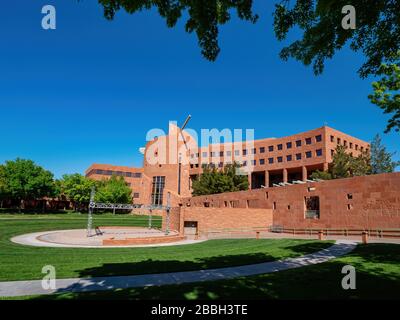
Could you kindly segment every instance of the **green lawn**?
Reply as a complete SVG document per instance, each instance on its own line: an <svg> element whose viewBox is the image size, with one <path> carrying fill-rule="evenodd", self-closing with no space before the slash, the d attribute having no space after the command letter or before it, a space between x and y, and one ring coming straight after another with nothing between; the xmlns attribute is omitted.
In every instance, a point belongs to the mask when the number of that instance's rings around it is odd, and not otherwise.
<svg viewBox="0 0 400 320"><path fill-rule="evenodd" d="M390 244L370 244L358 246L355 251L341 258L317 265L270 274L227 280L190 284L122 290L86 293L68 293L49 296L38 296L22 297L17 299L39 300L94 299L147 299L151 300L176 299L182 300L247 299L395 299L400 300L400 245ZM356 268L356 281L357 289L346 291L341 288L342 275L341 271L343 266L350 264Z"/></svg>
<svg viewBox="0 0 400 320"><path fill-rule="evenodd" d="M70 248L44 248L24 246L12 243L9 239L13 236L27 233L50 230L62 229L85 228L87 216L76 214L58 215L0 215L0 281L43 279L41 271L44 265L52 265L56 268L57 278L127 275L192 270L249 264L299 256L326 248L333 243L305 240L259 240L253 239L239 240L214 240L192 245L151 248L82 249ZM97 215L94 219L94 225L123 226L147 225L147 217L120 215Z"/></svg>

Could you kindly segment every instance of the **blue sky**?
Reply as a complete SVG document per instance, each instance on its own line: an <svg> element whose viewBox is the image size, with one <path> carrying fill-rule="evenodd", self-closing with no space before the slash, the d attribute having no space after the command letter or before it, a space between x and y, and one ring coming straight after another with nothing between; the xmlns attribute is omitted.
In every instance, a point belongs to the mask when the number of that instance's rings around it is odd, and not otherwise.
<svg viewBox="0 0 400 320"><path fill-rule="evenodd" d="M0 162L18 157L29 158L50 170L58 177L65 173L82 172L93 162L121 165L140 166L142 161L138 148L144 145L147 131L153 128L167 129L169 120L183 121L189 113L194 117L189 127L198 130L202 128L254 128L256 138L284 136L316 128L325 124L370 142L375 133L380 133L389 150L399 150L399 133L383 134L388 117L367 100L372 79L361 80L356 73L364 57L349 50L343 50L327 63L324 75L315 77L311 68L292 60L285 62L279 59L278 54L283 45L274 38L272 26L272 3L261 0L255 1L255 9L261 18L255 25L235 19L221 29L220 40L222 51L217 62L211 64L201 56L195 35L185 34L183 20L173 29L169 29L155 11L145 12L131 16L120 11L113 22L105 20L98 1L16 0L3 5L0 14L1 49L0 54ZM46 4L53 4L57 10L57 30L46 31L41 28L41 7Z"/></svg>

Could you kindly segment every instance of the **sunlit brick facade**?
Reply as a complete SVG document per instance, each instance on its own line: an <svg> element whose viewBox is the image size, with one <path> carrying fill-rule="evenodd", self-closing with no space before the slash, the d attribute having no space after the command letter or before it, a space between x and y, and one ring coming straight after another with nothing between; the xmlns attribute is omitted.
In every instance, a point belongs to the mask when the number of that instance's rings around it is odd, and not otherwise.
<svg viewBox="0 0 400 320"><path fill-rule="evenodd" d="M191 197L191 182L202 174L202 165L209 164L222 169L226 164L236 162L240 163L244 172L248 174L251 189L256 189L276 186L280 183L291 183L295 181L306 181L315 170L327 170L329 165L332 161L332 155L337 145L343 145L347 147L347 152L357 157L361 152L369 152L370 147L368 143L326 126L305 132L281 138L269 138L252 141L250 150L249 143L229 143L199 148L193 138L185 130L181 133L178 127L170 125L169 134L165 136L160 136L146 144L144 155L144 164L142 168L135 168L95 164L86 171L87 176L96 180L109 178L112 174L123 176L132 189L134 196L134 202L140 204L166 204L168 194L170 195L171 205L176 206L180 203L182 198ZM161 151L161 146L166 146L165 150Z"/></svg>

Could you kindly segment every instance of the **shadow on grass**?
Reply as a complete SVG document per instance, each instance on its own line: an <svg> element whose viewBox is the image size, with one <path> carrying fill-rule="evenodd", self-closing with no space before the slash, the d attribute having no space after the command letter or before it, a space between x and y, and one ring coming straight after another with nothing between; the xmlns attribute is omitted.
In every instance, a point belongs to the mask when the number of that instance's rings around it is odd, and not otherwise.
<svg viewBox="0 0 400 320"><path fill-rule="evenodd" d="M146 300L157 300L174 299L178 300L251 299L394 299L400 299L400 272L398 252L400 245L372 244L365 246L360 246L353 252L341 258L324 263L301 268L261 275L225 280L201 282L190 284L142 287L144 288L117 289L111 288L105 280L102 287L91 285L85 286L81 284L69 287L59 291L57 295L37 297L33 299L44 300L73 299L89 300L93 299ZM357 277L357 290L344 290L341 285L344 275L341 271L346 264L352 264L353 261L356 267ZM95 275L102 267L104 272L114 273L121 267L117 264L83 270L82 275ZM171 263L176 267L184 268L184 264L189 268L197 264L183 262L171 261L162 262L147 261L149 269L151 263ZM218 258L213 258L202 261L205 266L212 266ZM223 259L237 259L237 256L228 256ZM303 250L300 244L298 250ZM73 292L77 290L86 292Z"/></svg>

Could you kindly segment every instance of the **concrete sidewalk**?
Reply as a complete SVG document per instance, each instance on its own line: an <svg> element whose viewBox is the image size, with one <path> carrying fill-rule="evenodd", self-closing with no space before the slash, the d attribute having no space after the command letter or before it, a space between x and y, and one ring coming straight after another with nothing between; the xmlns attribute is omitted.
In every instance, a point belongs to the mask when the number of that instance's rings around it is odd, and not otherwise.
<svg viewBox="0 0 400 320"><path fill-rule="evenodd" d="M157 286L219 280L270 273L322 263L344 255L352 251L357 246L356 242L347 240L338 240L333 246L315 253L296 258L250 265L195 271L130 276L110 277L103 277L82 279L78 278L72 279L61 279L57 281L55 290L46 290L42 289L42 280L4 282L0 282L0 297L11 297L31 295L40 295L70 292L84 292L134 288L152 286Z"/></svg>

